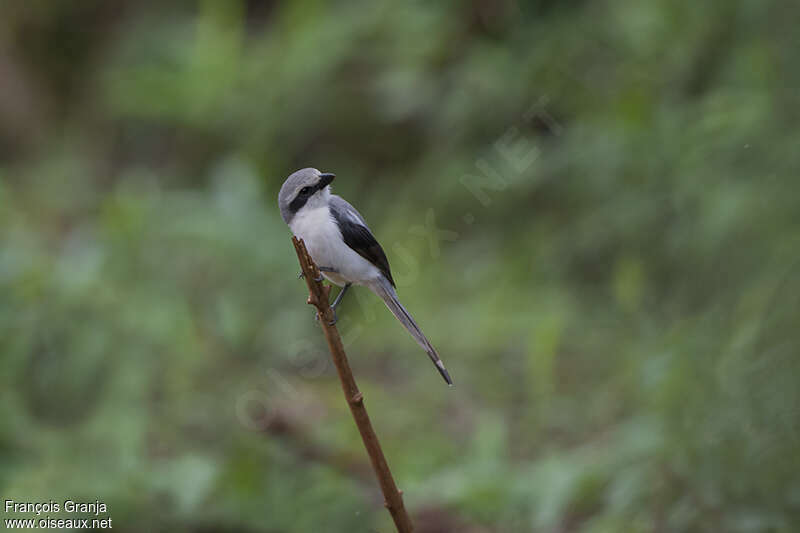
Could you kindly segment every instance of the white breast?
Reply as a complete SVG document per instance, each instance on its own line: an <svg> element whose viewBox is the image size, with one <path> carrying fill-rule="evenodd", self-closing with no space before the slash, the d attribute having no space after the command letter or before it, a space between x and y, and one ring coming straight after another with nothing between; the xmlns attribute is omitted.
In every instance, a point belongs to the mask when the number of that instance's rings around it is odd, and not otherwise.
<svg viewBox="0 0 800 533"><path fill-rule="evenodd" d="M343 241L341 233L327 206L314 208L306 206L294 216L289 225L294 235L303 240L307 249L317 266L335 269L336 273L323 272L324 276L332 282L340 286L346 283L362 284L381 275L378 269L353 250Z"/></svg>

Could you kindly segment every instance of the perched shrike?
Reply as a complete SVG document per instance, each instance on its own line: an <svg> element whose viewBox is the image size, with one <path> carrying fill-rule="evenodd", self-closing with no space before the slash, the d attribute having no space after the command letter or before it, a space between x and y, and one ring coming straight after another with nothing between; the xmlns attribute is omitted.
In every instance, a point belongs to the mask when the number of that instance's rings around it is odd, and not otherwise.
<svg viewBox="0 0 800 533"><path fill-rule="evenodd" d="M339 196L331 194L330 185L336 175L329 173L321 173L315 168L305 168L295 172L288 177L280 190L278 200L282 217L295 236L303 240L308 251L324 277L342 288L332 306L334 311L351 284L364 285L382 299L388 308L429 356L446 382L452 386L452 381L437 353L409 313L399 301L386 255L368 227L364 219L353 206Z"/></svg>

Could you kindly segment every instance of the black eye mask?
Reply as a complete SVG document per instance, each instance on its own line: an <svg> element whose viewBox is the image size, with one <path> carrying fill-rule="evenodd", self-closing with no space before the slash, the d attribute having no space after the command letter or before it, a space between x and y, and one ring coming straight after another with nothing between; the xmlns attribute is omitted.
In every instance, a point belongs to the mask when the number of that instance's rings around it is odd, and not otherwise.
<svg viewBox="0 0 800 533"><path fill-rule="evenodd" d="M300 189L296 196L289 205L289 208L292 213L297 213L306 203L310 197L327 186L333 181L334 175L332 174L321 174L320 179L315 186L306 186Z"/></svg>

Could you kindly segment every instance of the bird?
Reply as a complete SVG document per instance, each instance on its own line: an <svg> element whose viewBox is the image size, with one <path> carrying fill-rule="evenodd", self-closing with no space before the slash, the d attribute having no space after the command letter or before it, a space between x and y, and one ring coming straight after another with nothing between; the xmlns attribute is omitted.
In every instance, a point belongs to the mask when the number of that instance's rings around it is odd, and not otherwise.
<svg viewBox="0 0 800 533"><path fill-rule="evenodd" d="M437 352L406 308L399 301L387 256L369 228L363 216L347 201L331 192L331 185L336 175L332 173L324 173L314 168L303 168L288 176L278 193L278 204L282 218L296 237L303 240L308 251L324 278L342 288L331 306L334 312L352 285L365 286L384 301L386 306L427 354L447 384L452 386L453 382Z"/></svg>

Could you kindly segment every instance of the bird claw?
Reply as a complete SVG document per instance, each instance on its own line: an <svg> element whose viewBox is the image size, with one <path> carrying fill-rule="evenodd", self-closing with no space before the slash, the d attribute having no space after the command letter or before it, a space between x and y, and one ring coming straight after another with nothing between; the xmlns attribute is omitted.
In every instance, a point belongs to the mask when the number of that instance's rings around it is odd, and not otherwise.
<svg viewBox="0 0 800 533"><path fill-rule="evenodd" d="M333 320L329 321L327 325L331 326L335 325L338 321L338 317L336 313L335 308L331 306L331 308L333 315ZM315 313L315 321L319 322L320 318L319 312Z"/></svg>

